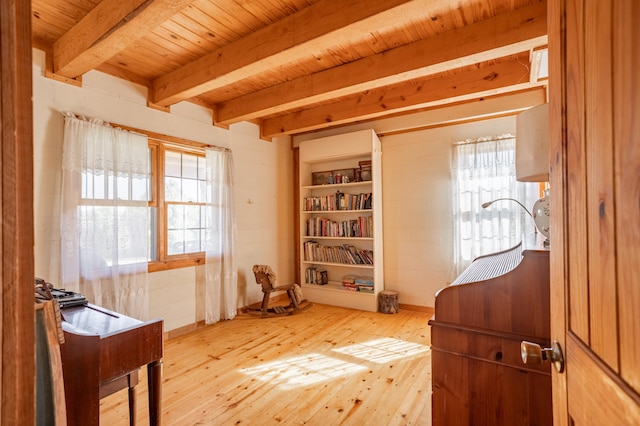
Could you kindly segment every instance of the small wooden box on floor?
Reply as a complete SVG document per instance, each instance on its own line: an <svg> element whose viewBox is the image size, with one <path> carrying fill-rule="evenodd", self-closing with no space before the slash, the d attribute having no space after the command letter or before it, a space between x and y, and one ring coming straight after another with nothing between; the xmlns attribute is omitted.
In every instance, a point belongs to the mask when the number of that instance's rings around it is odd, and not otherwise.
<svg viewBox="0 0 640 426"><path fill-rule="evenodd" d="M541 249L525 250L519 245L510 250L478 258L450 286L440 290L436 296L435 314L431 321L433 408L432 412L433 426L504 425L552 425L552 406L550 364L526 365L521 361L520 344L524 339L546 347L550 347L549 266L549 251Z"/></svg>

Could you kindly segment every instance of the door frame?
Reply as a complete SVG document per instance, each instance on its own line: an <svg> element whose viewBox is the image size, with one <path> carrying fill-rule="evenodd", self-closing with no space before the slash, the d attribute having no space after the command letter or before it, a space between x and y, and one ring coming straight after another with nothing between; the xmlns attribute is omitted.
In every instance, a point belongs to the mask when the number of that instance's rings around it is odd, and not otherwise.
<svg viewBox="0 0 640 426"><path fill-rule="evenodd" d="M565 36L563 32L565 16L564 14L565 6L564 0L549 0L547 10L549 82L549 140L550 170L549 185L552 192L550 199L550 234L551 247L550 252L550 320L552 341L557 341L562 348L566 348L566 296L565 284L566 280L565 261L567 255L565 227L566 217L565 201L566 189L566 147L564 143L566 139L566 126L564 110L566 99L566 89L564 85L564 71L566 66L564 54ZM566 386L566 374L552 370L553 418L555 426L568 426L568 412Z"/></svg>
<svg viewBox="0 0 640 426"><path fill-rule="evenodd" d="M33 288L34 268L33 181L32 63L31 26L31 4L29 0L0 1L0 200L2 226L0 230L1 252L0 269L2 276L2 292L0 298L0 339L2 344L0 378L0 424L35 424L35 387L34 292Z"/></svg>

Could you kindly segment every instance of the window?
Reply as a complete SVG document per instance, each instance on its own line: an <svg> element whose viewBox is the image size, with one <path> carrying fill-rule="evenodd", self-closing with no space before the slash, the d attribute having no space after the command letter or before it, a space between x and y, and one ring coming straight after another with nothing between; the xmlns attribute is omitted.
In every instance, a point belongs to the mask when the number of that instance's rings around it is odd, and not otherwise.
<svg viewBox="0 0 640 426"><path fill-rule="evenodd" d="M61 277L63 287L80 291L96 304L137 317L146 318L148 313L148 272L203 264L204 310L205 324L234 318L237 312L237 268L235 262L236 223L233 208L233 157L230 149L210 146L161 135L156 135L123 126L114 127L100 120L63 113L65 117L62 170L61 231Z"/></svg>
<svg viewBox="0 0 640 426"><path fill-rule="evenodd" d="M65 119L62 163L61 236L61 287L80 292L95 304L136 317L147 318L148 310L149 225L149 202L151 195L151 169L148 138L136 132L124 131L95 118L78 116L72 113L64 112Z"/></svg>
<svg viewBox="0 0 640 426"><path fill-rule="evenodd" d="M233 209L233 157L230 149L209 146L160 135L163 140L151 134L122 126L114 127L100 120L88 117L79 117L72 113L63 113L65 118L62 169L61 232L61 277L63 287L81 292L96 304L137 317L146 318L148 313L148 272L203 264L204 314L206 324L236 317L237 309L237 269L235 263L236 224Z"/></svg>
<svg viewBox="0 0 640 426"><path fill-rule="evenodd" d="M205 264L205 242L215 240L214 235L206 235L207 225L214 234L227 232L217 227L210 227L228 207L215 203L206 206L206 196L211 187L207 188L206 173L213 172L206 167L207 157L205 149L211 145L142 130L117 124L118 128L145 135L148 141L148 146L144 154L127 155L126 158L140 158L144 155L150 159L151 178L144 184L137 181L135 176L127 177L121 175L111 178L98 175L86 177L84 184L88 187L82 195L96 198L89 203L93 205L104 203L98 199L113 194L119 199L126 198L126 206L138 206L140 211L145 211L145 225L137 226L136 229L147 229L148 239L148 268L149 272ZM216 167L229 167L216 163ZM144 239L147 245L147 234Z"/></svg>
<svg viewBox="0 0 640 426"><path fill-rule="evenodd" d="M152 162L153 199L149 204L151 208L151 224L150 270L159 270L204 263L205 241L206 180L206 162L204 150L150 139Z"/></svg>
<svg viewBox="0 0 640 426"><path fill-rule="evenodd" d="M149 182L148 175L136 173L132 170L119 170L115 172L109 169L88 167L82 170L81 177L82 182L80 207L78 210L79 220L85 233L92 237L81 239L81 260L80 265L82 276L88 276L90 271L98 271L105 267L116 265L125 265L139 262L137 238L138 232L136 227L141 225L146 226L146 214L149 197ZM118 242L118 250L113 250L114 241Z"/></svg>
<svg viewBox="0 0 640 426"><path fill-rule="evenodd" d="M501 198L511 198L519 201L526 206L531 206L539 196L539 186L534 183L524 183L515 181L515 138L510 135L499 138L487 138L459 143L453 146L452 178L453 184L454 240L454 275L459 275L471 262L475 257L509 248L521 241L522 234L533 230L533 220L519 204L509 200L497 202L485 209L481 204Z"/></svg>

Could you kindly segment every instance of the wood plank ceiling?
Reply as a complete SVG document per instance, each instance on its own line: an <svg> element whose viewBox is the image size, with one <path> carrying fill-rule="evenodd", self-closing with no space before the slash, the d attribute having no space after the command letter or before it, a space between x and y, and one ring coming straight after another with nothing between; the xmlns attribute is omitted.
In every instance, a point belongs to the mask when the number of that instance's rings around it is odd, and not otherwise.
<svg viewBox="0 0 640 426"><path fill-rule="evenodd" d="M535 52L547 44L546 1L526 0L115 0L32 0L33 45L47 53L47 76L80 85L83 74L94 69L148 87L148 106L164 109L184 100L211 108L214 124L224 126L244 120L259 123L263 138L306 132L420 109L516 91L540 89L547 81L535 78Z"/></svg>

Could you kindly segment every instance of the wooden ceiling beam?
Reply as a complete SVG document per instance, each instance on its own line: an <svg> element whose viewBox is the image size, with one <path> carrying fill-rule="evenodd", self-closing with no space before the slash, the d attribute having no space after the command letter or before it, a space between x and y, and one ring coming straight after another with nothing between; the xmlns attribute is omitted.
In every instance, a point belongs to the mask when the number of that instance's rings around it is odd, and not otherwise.
<svg viewBox="0 0 640 426"><path fill-rule="evenodd" d="M390 114L429 106L437 102L446 103L518 90L532 86L529 82L528 51L521 54L483 67L468 67L462 71L447 73L442 76L419 79L367 91L347 99L264 120L262 124L262 136L267 138L310 131L360 120L370 119Z"/></svg>
<svg viewBox="0 0 640 426"><path fill-rule="evenodd" d="M546 2L541 2L429 38L425 39L324 71L309 75L221 103L217 105L217 120L222 124L228 124L273 114L338 97L344 96L418 77L514 54L547 44Z"/></svg>
<svg viewBox="0 0 640 426"><path fill-rule="evenodd" d="M150 32L168 19L188 6L194 0L104 0L54 43L53 48L53 73L69 78L74 78L98 67L113 56Z"/></svg>
<svg viewBox="0 0 640 426"><path fill-rule="evenodd" d="M266 69L272 69L308 56L310 51L320 51L325 50L360 36L373 28L383 28L390 22L408 21L414 16L440 13L450 7L449 0L366 0L345 2L341 0L323 0L258 31L254 32L243 38L163 76L155 80L152 102L159 105L170 105L231 84L261 73Z"/></svg>

